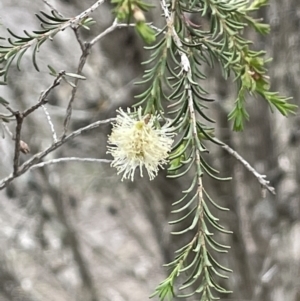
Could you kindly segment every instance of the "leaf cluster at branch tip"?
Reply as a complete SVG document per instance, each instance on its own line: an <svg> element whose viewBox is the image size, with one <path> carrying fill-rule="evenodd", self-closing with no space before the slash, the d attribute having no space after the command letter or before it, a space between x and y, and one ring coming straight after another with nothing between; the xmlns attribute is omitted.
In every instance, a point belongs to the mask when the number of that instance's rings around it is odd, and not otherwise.
<svg viewBox="0 0 300 301"><path fill-rule="evenodd" d="M25 30L23 36L16 34L9 29L7 29L11 37L7 38L8 39L2 38L4 44L0 43L0 77L4 76L2 81L0 81L0 85L6 85L9 70L15 60L18 70L20 70L20 64L24 55L30 47L33 47L32 58L32 62L36 70L39 71L39 69L36 58L42 44L48 40L52 40L55 35L72 25L72 21L77 19L65 18L63 17L54 10L52 10L50 15L42 11L40 13L35 15L41 22L42 29L34 31L30 33ZM89 17L76 20L78 21L74 26L81 26L88 30L90 26L95 23L93 19Z"/></svg>

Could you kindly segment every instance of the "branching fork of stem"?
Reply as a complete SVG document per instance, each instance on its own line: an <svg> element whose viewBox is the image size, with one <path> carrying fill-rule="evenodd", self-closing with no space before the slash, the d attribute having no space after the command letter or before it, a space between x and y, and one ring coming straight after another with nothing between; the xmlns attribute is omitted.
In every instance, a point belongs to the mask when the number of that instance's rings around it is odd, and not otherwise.
<svg viewBox="0 0 300 301"><path fill-rule="evenodd" d="M6 109L12 113L15 117L16 121L16 125L15 136L13 139L15 140L15 147L13 163L13 175L18 175L19 163L20 152L22 149L22 144L21 135L22 125L25 118L36 110L40 107L47 103L47 97L52 90L57 86L59 85L61 80L65 73L65 71L61 71L57 76L53 82L51 86L49 86L46 90L42 92L37 103L29 108L22 112L12 109L9 105L5 105Z"/></svg>

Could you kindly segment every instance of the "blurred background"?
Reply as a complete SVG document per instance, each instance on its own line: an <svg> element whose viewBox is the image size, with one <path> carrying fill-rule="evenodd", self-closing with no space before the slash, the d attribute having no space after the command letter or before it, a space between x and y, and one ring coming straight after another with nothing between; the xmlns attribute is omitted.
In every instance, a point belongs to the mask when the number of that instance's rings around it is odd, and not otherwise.
<svg viewBox="0 0 300 301"><path fill-rule="evenodd" d="M103 164L68 162L29 171L0 192L0 301L135 301L146 300L168 273L161 265L171 261L175 250L184 244L186 237L170 236L171 203L179 198L181 190L187 187L185 180L166 180L163 171L153 182L141 178L133 182L121 182L115 171ZM252 174L221 149L210 144L210 163L225 176L234 176L232 182L216 182L205 178L206 188L221 205L230 208L230 213L218 213L223 225L235 232L224 239L232 247L228 255L220 257L220 262L234 270L224 285L235 292L220 300L251 301L300 301L300 113L288 119L270 110L262 99L249 98L246 105L251 117L243 133L233 133L226 119L235 98L234 86L223 80L220 71L204 67L208 76L206 89L217 99L210 109L217 122L216 132L219 138L237 151L262 174L266 174L277 192L276 196L268 194L263 198L261 188ZM105 37L93 48L83 72L88 79L79 83L71 127L71 131L97 120L114 116L116 108L130 106L138 89L132 84L141 78L144 66L139 64L150 55L143 48L143 43L132 29L125 28L114 31ZM259 37L252 33L245 33L253 40L255 49L265 49L273 59L269 71L273 89L294 98L292 102L299 105L300 55L300 2L296 0L274 0L259 14L273 27L269 37ZM7 87L0 86L0 95L10 101L12 107L22 110L35 103L40 95L53 81L47 70L47 64L68 72L76 72L80 54L80 48L71 29L56 35L54 42L46 41L38 55L39 73L32 66L30 51L23 57L21 73L12 66ZM39 28L39 21L33 14L49 9L42 0L0 0L1 36L7 36L6 27L18 34ZM76 138L49 155L46 159L75 156L97 158L110 158L106 153L106 139L110 129L107 125ZM52 136L44 114L41 110L31 115L24 124L22 139L31 147L31 154L38 152L52 143ZM58 133L62 132L62 122L70 95L71 87L63 83L49 95L48 109ZM111 4L105 3L92 15L97 22L90 31L80 31L83 40L89 40L113 23ZM50 0L51 4L67 17L75 16L93 4L93 0ZM0 138L0 179L11 173L14 145L8 135L5 139ZM157 7L147 16L159 27L163 24L159 4L156 0ZM22 155L22 163L32 155Z"/></svg>

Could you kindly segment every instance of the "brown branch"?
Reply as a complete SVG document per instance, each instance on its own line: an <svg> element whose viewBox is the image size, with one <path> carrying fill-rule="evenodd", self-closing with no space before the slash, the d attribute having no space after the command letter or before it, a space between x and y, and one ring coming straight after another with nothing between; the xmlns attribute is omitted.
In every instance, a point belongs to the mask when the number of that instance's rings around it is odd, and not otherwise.
<svg viewBox="0 0 300 301"><path fill-rule="evenodd" d="M109 33L113 31L118 28L128 27L133 26L136 24L117 23L117 19L115 19L112 25L89 42L85 43L83 43L79 35L77 27L73 27L73 31L82 51L82 55L81 55L78 67L77 72L76 74L81 75L83 69L85 65L87 58L90 53L91 49L95 44L98 41ZM77 86L80 79L76 78L74 82L74 86L72 90L70 99L69 100L64 121L64 128L63 132L62 137L66 136L69 126L72 114L72 109L75 98L77 91Z"/></svg>
<svg viewBox="0 0 300 301"><path fill-rule="evenodd" d="M17 111L15 114L17 125L16 125L15 144L15 149L13 163L13 174L15 175L18 171L19 166L20 148L21 134L22 124L24 119L24 115L21 113Z"/></svg>
<svg viewBox="0 0 300 301"><path fill-rule="evenodd" d="M73 138L85 131L94 128L93 125L99 126L100 124L106 122L97 122L86 127L78 130L66 136L69 126L72 114L72 109L75 98L77 92L77 88L80 78L75 78L74 84L68 104L63 125L64 125L63 133L60 139L56 141L49 147L43 151L35 155L21 166L19 164L20 151L27 153L29 152L29 148L27 144L21 140L21 132L23 120L29 115L47 102L47 97L53 88L59 85L61 80L65 76L65 71L61 71L57 76L52 85L46 90L41 93L39 100L36 104L21 113L12 109L8 105L4 106L15 116L17 122L15 138L16 141L13 167L13 173L9 176L1 181L0 182L0 190L7 186L12 181L21 175L36 163L49 153L56 149L68 140ZM85 65L88 56L93 45L103 37L117 28L132 26L135 24L118 24L116 18L112 25L88 43L83 43L78 32L78 23L82 20L101 4L106 0L100 0L84 12L65 24L63 29L69 26L73 28L76 38L81 48L82 52L77 70L77 74L80 76ZM46 5L50 4L46 1L44 1Z"/></svg>
<svg viewBox="0 0 300 301"><path fill-rule="evenodd" d="M13 163L13 173L14 175L17 173L19 164L20 149L21 133L22 126L23 120L24 117L22 113L11 108L8 104L4 104L5 108L14 116L15 116L16 122L17 123L16 126L15 136L12 136L12 140L15 140L15 147Z"/></svg>
<svg viewBox="0 0 300 301"><path fill-rule="evenodd" d="M24 119L30 114L36 110L47 102L47 97L51 91L53 89L58 86L65 72L61 71L57 76L51 86L41 93L40 97L37 103L29 108L22 112L17 111L12 109L9 105L4 105L8 111L9 111L15 116L16 120L16 124L15 137L12 137L13 140L15 140L15 147L13 163L13 174L15 177L18 173L19 165L20 151L26 154L30 151L28 146L25 142L21 140L21 136L22 126Z"/></svg>
<svg viewBox="0 0 300 301"><path fill-rule="evenodd" d="M109 119L97 121L87 126L81 128L64 137L62 137L56 142L49 146L49 147L38 153L33 156L19 167L17 172L11 174L7 177L0 181L0 191L4 188L11 182L16 178L20 176L26 172L28 170L35 164L39 163L44 157L64 144L68 141L82 134L83 133L99 127L100 125L110 123L114 120L114 118L110 118L112 119Z"/></svg>
<svg viewBox="0 0 300 301"><path fill-rule="evenodd" d="M9 105L5 105L6 109L11 112L13 116L15 116L16 121L16 125L15 136L11 135L12 140L15 140L15 148L13 162L13 174L16 174L18 170L19 164L20 150L24 153L28 153L29 152L29 148L27 144L21 140L21 134L22 126L24 118L24 114L12 109Z"/></svg>
<svg viewBox="0 0 300 301"><path fill-rule="evenodd" d="M78 130L67 136L67 134L72 114L72 106L76 96L78 83L80 79L79 78L75 78L74 84L68 104L64 121L64 129L61 138L53 143L50 147L35 155L21 166L19 168L19 161L20 151L27 153L29 152L29 147L20 139L22 123L25 117L26 117L47 102L47 97L53 88L59 85L61 80L65 74L65 71L61 71L56 78L53 83L48 89L41 93L38 103L21 113L12 109L8 106L5 107L15 116L17 121L16 134L16 142L14 160L14 170L12 174L0 182L0 190L7 186L12 181L27 171L30 167L36 163L49 153L58 148L68 140L78 136L82 132L97 127L101 124L107 121L100 121ZM118 24L116 20L114 20L113 24L103 32L87 43L83 44L77 30L78 22L83 19L84 14L87 16L102 3L105 1L97 1L92 7L73 19L72 27L78 42L82 50L82 53L77 70L77 74L80 76L85 65L88 56L93 45L103 37L117 28L121 28L135 25L131 24ZM108 120L109 123L112 120Z"/></svg>
<svg viewBox="0 0 300 301"><path fill-rule="evenodd" d="M65 137L68 129L72 113L72 108L73 104L77 91L78 86L79 78L75 78L74 85L75 85L72 90L70 100L69 98L68 106L66 111L66 115L64 121L64 128L63 132L62 137ZM78 66L77 73L75 74L81 75L83 68L85 64L90 51L92 45L90 43L86 43L84 46L84 49L80 58L79 64Z"/></svg>
<svg viewBox="0 0 300 301"><path fill-rule="evenodd" d="M53 82L51 86L49 86L46 90L42 92L37 103L31 107L27 109L22 113L23 117L24 118L36 110L40 107L48 102L47 97L52 90L57 86L59 85L61 80L65 73L65 71L60 71Z"/></svg>
<svg viewBox="0 0 300 301"><path fill-rule="evenodd" d="M80 35L79 34L78 27L74 27L73 30L74 33L77 41L79 44L82 52L84 52L85 48L85 44L84 43L81 39Z"/></svg>

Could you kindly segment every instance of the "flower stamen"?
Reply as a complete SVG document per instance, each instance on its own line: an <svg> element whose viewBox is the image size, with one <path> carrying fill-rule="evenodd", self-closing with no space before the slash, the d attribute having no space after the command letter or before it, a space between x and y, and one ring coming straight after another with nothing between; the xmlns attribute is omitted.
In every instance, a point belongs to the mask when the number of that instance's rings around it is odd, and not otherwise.
<svg viewBox="0 0 300 301"><path fill-rule="evenodd" d="M167 158L172 146L174 134L171 128L166 124L161 127L158 122L158 116L148 114L142 117L142 108L140 107L137 112L137 115L133 115L128 108L127 112L125 112L121 109L117 110L119 114L113 124L112 132L108 139L108 151L114 158L111 166L116 167L118 171L118 174L123 173L122 179L130 179L133 181L136 168L139 168L141 177L143 176L143 166L147 170L150 180L154 179L161 167L168 162Z"/></svg>

